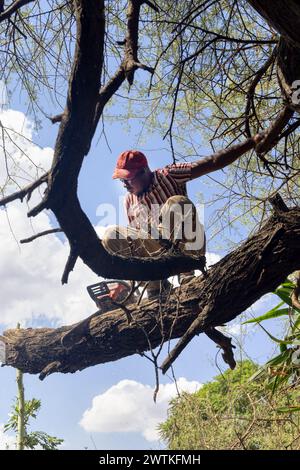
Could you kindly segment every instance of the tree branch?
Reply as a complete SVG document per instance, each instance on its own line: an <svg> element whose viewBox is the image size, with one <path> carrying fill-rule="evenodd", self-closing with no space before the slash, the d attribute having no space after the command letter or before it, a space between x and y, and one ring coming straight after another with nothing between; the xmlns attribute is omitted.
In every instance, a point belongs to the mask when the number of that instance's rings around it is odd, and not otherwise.
<svg viewBox="0 0 300 470"><path fill-rule="evenodd" d="M207 278L196 278L186 285L180 287L180 302L178 306L178 288L174 290L161 310L157 301L144 301L136 308L132 305L131 312L132 321L129 325L125 312L119 309L101 314L93 314L81 336L67 350L62 344L61 339L74 325L54 329L50 328L11 330L6 331L1 338L0 349L5 345L5 363L29 373L40 374L40 379L54 372L74 372L97 364L104 363L149 350L149 340L152 349L171 339L183 337L190 326L197 320L197 334L230 321L242 313L266 293L271 292L291 273L299 269L300 251L300 208L294 208L286 212L282 211L272 215L262 228L239 247L210 268ZM163 327L158 329L158 322Z"/></svg>
<svg viewBox="0 0 300 470"><path fill-rule="evenodd" d="M251 107L254 106L253 99L254 101L254 94L257 86L260 81L268 69L274 61L276 57L277 51L277 47L275 47L272 52L270 56L264 64L256 73L250 85L247 93L247 97L245 113L245 128L246 134L249 139L252 135L250 128L250 115Z"/></svg>
<svg viewBox="0 0 300 470"><path fill-rule="evenodd" d="M52 229L46 230L44 231L34 235L28 238L20 240L21 245L22 244L31 242L40 237L50 234L55 233L62 232L62 229L58 228L54 228L56 229Z"/></svg>
<svg viewBox="0 0 300 470"><path fill-rule="evenodd" d="M259 156L266 153L274 147L278 142L278 138L281 133L290 120L294 113L294 112L289 106L285 106L278 115L269 128L266 132L266 137L257 145L255 150Z"/></svg>
<svg viewBox="0 0 300 470"><path fill-rule="evenodd" d="M43 183L46 183L48 178L49 173L46 173L43 175L34 182L25 187L21 190L14 193L5 197L0 200L0 207L5 205L17 199L21 199L21 203L26 195L28 199L29 199L33 191Z"/></svg>

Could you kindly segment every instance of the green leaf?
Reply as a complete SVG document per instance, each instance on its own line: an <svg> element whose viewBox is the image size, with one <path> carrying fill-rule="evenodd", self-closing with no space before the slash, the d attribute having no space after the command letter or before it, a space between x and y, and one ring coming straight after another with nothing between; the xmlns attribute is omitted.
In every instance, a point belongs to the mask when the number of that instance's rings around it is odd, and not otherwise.
<svg viewBox="0 0 300 470"><path fill-rule="evenodd" d="M250 320L245 321L243 324L251 323L255 323L269 319L276 318L284 315L288 315L290 310L289 308L278 309L278 306L269 311L265 314ZM283 302L279 305L281 305L285 302Z"/></svg>
<svg viewBox="0 0 300 470"><path fill-rule="evenodd" d="M264 367L273 366L278 365L283 363L290 357L291 351L292 350L287 349L280 354L270 360L266 363Z"/></svg>
<svg viewBox="0 0 300 470"><path fill-rule="evenodd" d="M280 287L276 289L274 293L280 298L288 305L293 308L293 310L299 313L300 313L300 309L297 308L292 305L291 295L295 287L294 283L293 285L292 283L290 287Z"/></svg>
<svg viewBox="0 0 300 470"><path fill-rule="evenodd" d="M292 406L288 407L283 407L277 408L277 410L276 411L280 413L284 413L299 412L300 410L300 406Z"/></svg>
<svg viewBox="0 0 300 470"><path fill-rule="evenodd" d="M293 344L294 340L294 337L293 339L289 339L281 340L277 338L270 333L259 323L260 326L269 337L275 342L280 345L288 345Z"/></svg>
<svg viewBox="0 0 300 470"><path fill-rule="evenodd" d="M286 351L287 350L287 346L284 344L280 344L279 348L280 346L280 352L282 353Z"/></svg>
<svg viewBox="0 0 300 470"><path fill-rule="evenodd" d="M296 286L295 285L293 282L286 280L288 281L283 282L278 288L285 287L287 287L292 289Z"/></svg>
<svg viewBox="0 0 300 470"><path fill-rule="evenodd" d="M299 315L294 324L292 327L292 332L294 333L297 329L300 334L300 315Z"/></svg>

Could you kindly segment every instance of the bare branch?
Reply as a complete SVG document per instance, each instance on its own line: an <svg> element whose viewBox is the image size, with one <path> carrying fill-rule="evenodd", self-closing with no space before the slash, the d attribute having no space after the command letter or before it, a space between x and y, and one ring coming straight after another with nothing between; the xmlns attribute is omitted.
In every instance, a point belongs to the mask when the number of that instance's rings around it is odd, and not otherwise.
<svg viewBox="0 0 300 470"><path fill-rule="evenodd" d="M251 107L254 106L253 102L255 90L257 86L261 79L275 59L276 57L277 49L275 46L272 53L265 63L256 73L248 89L247 98L245 114L246 120L245 130L248 137L253 137L250 129L250 115Z"/></svg>
<svg viewBox="0 0 300 470"><path fill-rule="evenodd" d="M275 195L269 198L269 200L274 209L275 212L288 212L289 210L289 208L287 206L279 193L276 193Z"/></svg>
<svg viewBox="0 0 300 470"><path fill-rule="evenodd" d="M58 228L54 228L56 229L52 229L46 230L44 231L34 235L28 238L20 240L21 245L22 244L31 242L36 239L43 236L54 233L62 232L62 229Z"/></svg>
<svg viewBox="0 0 300 470"><path fill-rule="evenodd" d="M160 9L159 8L156 4L156 1L155 3L150 1L151 0L143 0L140 2L148 5L148 6L158 13L159 13Z"/></svg>
<svg viewBox="0 0 300 470"><path fill-rule="evenodd" d="M234 358L233 349L236 348L232 343L232 342L231 338L227 337L220 332L221 331L214 329L216 328L211 328L207 330L206 329L205 333L209 338L217 344L217 346L223 350L222 356L225 363L227 363L232 370L236 367L236 362Z"/></svg>
<svg viewBox="0 0 300 470"><path fill-rule="evenodd" d="M52 117L49 117L50 121L54 124L58 122L62 122L61 121L64 115L63 114L59 114Z"/></svg>
<svg viewBox="0 0 300 470"><path fill-rule="evenodd" d="M16 1L12 3L9 7L0 14L0 22L11 17L14 13L18 11L21 7L33 2L34 0L16 0Z"/></svg>
<svg viewBox="0 0 300 470"><path fill-rule="evenodd" d="M33 191L41 185L41 184L46 183L49 175L49 173L47 172L37 180L29 185L23 188L23 189L3 198L0 201L0 207L5 205L17 199L20 199L22 203L25 196L30 197Z"/></svg>

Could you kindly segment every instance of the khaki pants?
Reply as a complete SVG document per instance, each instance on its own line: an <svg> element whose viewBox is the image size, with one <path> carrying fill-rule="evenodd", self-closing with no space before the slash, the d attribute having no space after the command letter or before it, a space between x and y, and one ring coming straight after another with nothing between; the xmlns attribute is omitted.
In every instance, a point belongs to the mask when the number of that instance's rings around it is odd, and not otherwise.
<svg viewBox="0 0 300 470"><path fill-rule="evenodd" d="M159 224L157 228L160 238L151 238L151 234L148 227L147 231L142 229L138 230L129 226L125 227L116 225L107 228L103 235L102 242L103 247L111 254L120 256L126 258L134 257L145 258L152 258L164 256L168 253L169 249L163 241L168 240L184 254L188 256L198 257L205 255L206 247L206 239L203 225L200 223L195 206L191 200L187 197L182 195L177 195L169 197L160 209Z"/></svg>
<svg viewBox="0 0 300 470"><path fill-rule="evenodd" d="M167 253L168 249L165 245L164 240L170 240L173 244L177 245L178 249L188 256L197 257L205 254L206 244L204 229L199 220L196 209L192 201L187 196L177 195L169 198L162 206L160 210L160 222L158 226L158 232L161 239L151 238L151 233L142 229L138 230L129 226L125 227L116 225L108 227L104 233L102 240L103 247L111 254L127 258L132 257L138 257L145 258L158 256L159 257Z"/></svg>

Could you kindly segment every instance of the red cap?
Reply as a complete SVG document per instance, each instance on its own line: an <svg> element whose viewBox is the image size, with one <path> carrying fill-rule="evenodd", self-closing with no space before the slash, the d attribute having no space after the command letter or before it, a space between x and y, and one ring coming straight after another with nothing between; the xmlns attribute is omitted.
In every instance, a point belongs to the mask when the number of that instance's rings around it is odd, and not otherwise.
<svg viewBox="0 0 300 470"><path fill-rule="evenodd" d="M132 178L143 168L148 166L148 162L146 156L141 152L137 150L128 150L121 153L118 158L116 166L112 178L121 178L128 179Z"/></svg>

